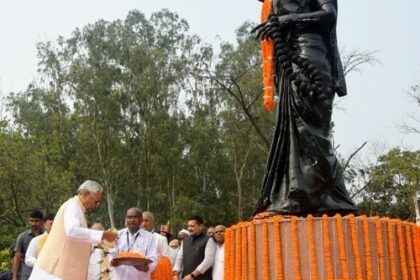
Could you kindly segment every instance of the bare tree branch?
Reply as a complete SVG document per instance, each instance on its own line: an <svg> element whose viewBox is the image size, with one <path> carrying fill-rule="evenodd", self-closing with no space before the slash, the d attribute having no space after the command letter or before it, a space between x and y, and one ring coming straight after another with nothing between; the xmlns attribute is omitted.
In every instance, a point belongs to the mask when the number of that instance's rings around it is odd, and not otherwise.
<svg viewBox="0 0 420 280"><path fill-rule="evenodd" d="M380 62L375 56L375 55L378 51L379 50L369 51L364 51L358 50L356 49L342 55L342 59L343 71L345 76L349 73L354 71L356 72L360 72L360 66L364 64L374 65L375 64L380 63Z"/></svg>
<svg viewBox="0 0 420 280"><path fill-rule="evenodd" d="M370 185L370 180L367 184L358 190L352 195L351 194L351 199L352 199L358 195L358 194L364 190Z"/></svg>
<svg viewBox="0 0 420 280"><path fill-rule="evenodd" d="M347 160L343 167L343 171L347 168L352 158L367 144L367 141L365 141L360 147L355 150L356 151L352 153Z"/></svg>
<svg viewBox="0 0 420 280"><path fill-rule="evenodd" d="M404 134L412 134L412 133L416 134L420 134L420 118L413 113L412 114L408 114L408 117L411 121L410 125L408 122L404 121L403 120L403 124L399 126L400 131ZM415 84L417 85L412 86L408 92L408 94L411 100L415 102L420 108L420 84Z"/></svg>
<svg viewBox="0 0 420 280"><path fill-rule="evenodd" d="M215 75L210 70L210 68L207 64L205 70L211 79L215 82L223 89L227 91L227 93L237 100L244 112L259 136L262 140L267 148L270 147L270 142L264 134L256 121L255 117L252 114L250 110L249 111L250 106L246 104L240 85L237 83L238 79L248 72L253 68L256 67L256 64L250 67L236 77L226 77L230 80L230 84L227 85L222 81ZM256 98L252 101L255 102ZM236 89L234 91L233 87Z"/></svg>

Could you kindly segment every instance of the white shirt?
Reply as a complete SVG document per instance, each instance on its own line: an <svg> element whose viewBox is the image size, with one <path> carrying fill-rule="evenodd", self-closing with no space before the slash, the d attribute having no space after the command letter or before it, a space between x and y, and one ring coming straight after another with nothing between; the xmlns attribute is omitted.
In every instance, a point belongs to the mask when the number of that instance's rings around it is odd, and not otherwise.
<svg viewBox="0 0 420 280"><path fill-rule="evenodd" d="M216 249L213 267L212 274L212 279L215 280L223 280L224 278L224 244L220 245L222 246L217 245L217 249Z"/></svg>
<svg viewBox="0 0 420 280"><path fill-rule="evenodd" d="M98 248L95 248L90 257L89 261L88 274L87 279L90 280L96 280L100 279L101 275L101 259L103 250Z"/></svg>
<svg viewBox="0 0 420 280"><path fill-rule="evenodd" d="M86 228L82 228L81 226L85 220L84 208L78 203L78 197L76 196L69 200L67 205L64 210L64 230L66 235L70 238L83 242L90 243L94 245L100 244L102 240L103 231L99 230L95 230ZM43 270L35 264L34 268L29 279L32 280L63 280L56 276L49 274Z"/></svg>
<svg viewBox="0 0 420 280"><path fill-rule="evenodd" d="M128 251L137 252L142 254L153 261L153 262L149 264L149 271L147 272L138 271L137 269L132 266L122 265L112 268L112 272L113 278L110 279L121 280L149 280L151 272L153 271L156 266L157 262L157 258L156 241L153 237L153 234L142 229L140 229L137 233L132 235L126 228L119 231L117 244L114 248L110 250L110 255L114 257L120 252L124 252Z"/></svg>
<svg viewBox="0 0 420 280"><path fill-rule="evenodd" d="M217 245L216 244L212 238L209 238L206 244L205 251L205 255L203 261L194 269L196 270L203 274L213 265L214 261L214 257ZM181 272L183 265L183 243L182 243L178 252L173 270L174 271Z"/></svg>
<svg viewBox="0 0 420 280"><path fill-rule="evenodd" d="M170 259L172 264L174 265L176 261L176 259L179 249L179 247L175 249L170 247L168 249Z"/></svg>
<svg viewBox="0 0 420 280"><path fill-rule="evenodd" d="M38 247L39 241L42 235L39 235L33 238L28 246L27 250L25 254L25 264L30 267L34 267L36 260L38 256ZM47 234L45 231L44 234Z"/></svg>
<svg viewBox="0 0 420 280"><path fill-rule="evenodd" d="M169 248L167 238L159 233L153 232L153 238L155 239L157 252L157 258L159 259L164 256L169 256Z"/></svg>

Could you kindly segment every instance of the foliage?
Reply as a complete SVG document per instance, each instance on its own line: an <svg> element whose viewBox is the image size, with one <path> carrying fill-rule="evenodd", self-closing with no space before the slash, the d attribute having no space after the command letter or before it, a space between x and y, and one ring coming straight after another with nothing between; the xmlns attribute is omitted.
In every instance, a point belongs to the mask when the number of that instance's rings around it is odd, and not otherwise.
<svg viewBox="0 0 420 280"><path fill-rule="evenodd" d="M393 148L385 154L379 157L378 164L370 167L368 171L368 179L364 192L361 197L361 202L358 206L360 212L370 215L376 215L393 217L397 217L408 220L414 220L415 216L413 195L418 188L420 181L420 151L409 151L398 148Z"/></svg>
<svg viewBox="0 0 420 280"><path fill-rule="evenodd" d="M11 269L11 261L10 254L11 256L11 251L9 248L5 248L7 249L0 250L0 273L8 270Z"/></svg>
<svg viewBox="0 0 420 280"><path fill-rule="evenodd" d="M259 44L249 33L252 24L246 23L238 29L236 44L222 43L220 54L215 54L212 46L202 42L198 36L189 34L187 22L168 10L156 11L148 20L140 11L134 10L123 20L108 21L102 20L75 30L69 38L59 37L56 43L42 42L38 44L39 70L39 82L28 85L26 91L11 93L7 98L7 109L12 120L2 120L0 130L0 220L2 221L0 247L12 246L18 233L26 229L27 215L32 208L39 208L46 212L55 212L61 203L71 196L79 184L89 178L99 180L106 189L106 202L94 213L90 214L89 220L100 222L107 226L123 227L125 211L128 207L137 206L154 212L159 223L171 223L175 230L185 226L185 219L194 214L202 215L209 226L218 223L230 224L251 215L258 193L265 161L268 140L273 120L270 114L263 110L259 99L261 92L259 62Z"/></svg>

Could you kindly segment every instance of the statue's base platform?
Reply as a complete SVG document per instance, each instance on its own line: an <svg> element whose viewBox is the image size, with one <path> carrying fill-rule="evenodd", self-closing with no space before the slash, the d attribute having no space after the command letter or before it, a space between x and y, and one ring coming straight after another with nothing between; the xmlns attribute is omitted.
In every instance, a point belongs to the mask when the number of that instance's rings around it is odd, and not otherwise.
<svg viewBox="0 0 420 280"><path fill-rule="evenodd" d="M413 223L405 222L396 219L348 215L344 217L338 215L331 217L315 218L311 216L305 218L276 216L271 218L239 223L227 229L225 236L225 279L232 280L266 280L283 279L287 280L300 279L382 279L415 279L420 280L420 227Z"/></svg>

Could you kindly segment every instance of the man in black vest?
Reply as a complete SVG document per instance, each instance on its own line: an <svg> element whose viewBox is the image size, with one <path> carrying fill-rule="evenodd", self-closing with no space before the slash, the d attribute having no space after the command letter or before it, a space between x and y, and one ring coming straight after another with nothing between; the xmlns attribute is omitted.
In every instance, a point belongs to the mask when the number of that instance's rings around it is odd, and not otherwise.
<svg viewBox="0 0 420 280"><path fill-rule="evenodd" d="M208 236L203 232L204 224L202 218L199 216L194 216L190 218L189 217L187 225L190 235L183 240L181 247L176 258L175 265L173 271L173 279L177 280L181 271L182 271L182 280L212 280L212 271L211 267L214 261L214 257L217 246L213 239Z"/></svg>

